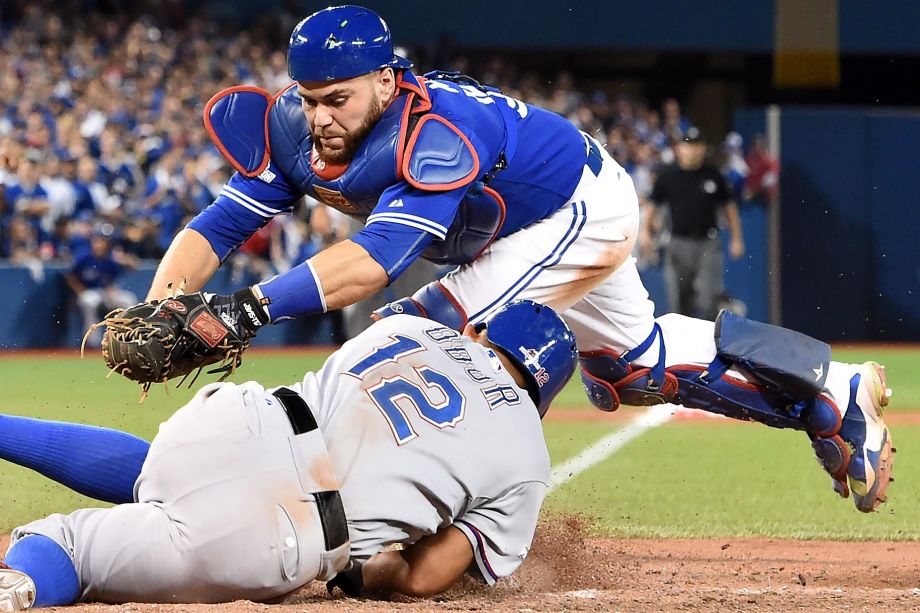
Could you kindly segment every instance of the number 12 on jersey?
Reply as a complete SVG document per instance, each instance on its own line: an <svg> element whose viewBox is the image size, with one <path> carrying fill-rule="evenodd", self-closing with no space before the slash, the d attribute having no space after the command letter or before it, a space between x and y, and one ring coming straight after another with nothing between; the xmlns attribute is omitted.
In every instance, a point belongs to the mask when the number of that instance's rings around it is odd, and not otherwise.
<svg viewBox="0 0 920 613"><path fill-rule="evenodd" d="M420 378L425 382L427 390L416 383L402 376L383 380L366 391L387 419L399 445L415 439L418 435L403 409L412 407L423 420L440 429L453 427L464 418L466 399L452 381L445 375L427 367L415 369ZM444 398L439 402L433 402L428 395L433 391Z"/></svg>
<svg viewBox="0 0 920 613"><path fill-rule="evenodd" d="M404 444L419 436L406 413L414 409L422 420L440 429L453 427L465 417L466 398L449 377L429 367L413 368L422 384L401 375L384 379L366 391L386 419L399 445ZM360 377L384 363L397 361L402 357L424 350L424 346L411 338L401 335L392 335L393 342L378 348L346 373Z"/></svg>

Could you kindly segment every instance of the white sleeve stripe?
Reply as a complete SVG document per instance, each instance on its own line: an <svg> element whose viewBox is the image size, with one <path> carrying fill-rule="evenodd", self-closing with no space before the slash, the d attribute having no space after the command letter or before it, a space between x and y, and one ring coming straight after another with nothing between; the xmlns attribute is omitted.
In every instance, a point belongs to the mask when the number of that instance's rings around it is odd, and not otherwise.
<svg viewBox="0 0 920 613"><path fill-rule="evenodd" d="M308 259L306 263L310 271L313 276L314 280L320 300L323 309L323 313L326 313L328 310L321 281L312 263Z"/></svg>
<svg viewBox="0 0 920 613"><path fill-rule="evenodd" d="M368 218L389 218L410 220L429 225L434 228L446 234L448 228L424 217L403 213L399 213L386 211L374 214Z"/></svg>
<svg viewBox="0 0 920 613"><path fill-rule="evenodd" d="M276 213L267 213L262 210L256 208L247 203L241 199L230 193L222 191L220 195L224 196L242 206L247 209L263 217L269 218L274 217Z"/></svg>
<svg viewBox="0 0 920 613"><path fill-rule="evenodd" d="M407 226L422 230L431 234L442 240L446 237L446 232L441 231L430 226L411 220L395 219L379 215L369 216L366 222L366 227L376 222L389 222Z"/></svg>
<svg viewBox="0 0 920 613"><path fill-rule="evenodd" d="M368 226L376 222L389 222L416 228L431 234L442 240L446 237L446 234L441 233L434 230L430 227L420 224L404 220L386 219L368 219L366 226Z"/></svg>
<svg viewBox="0 0 920 613"><path fill-rule="evenodd" d="M275 214L279 212L279 210L259 202L254 199L253 198L234 188L229 185L225 185L222 190L222 191L236 196L254 207L260 208L271 214Z"/></svg>

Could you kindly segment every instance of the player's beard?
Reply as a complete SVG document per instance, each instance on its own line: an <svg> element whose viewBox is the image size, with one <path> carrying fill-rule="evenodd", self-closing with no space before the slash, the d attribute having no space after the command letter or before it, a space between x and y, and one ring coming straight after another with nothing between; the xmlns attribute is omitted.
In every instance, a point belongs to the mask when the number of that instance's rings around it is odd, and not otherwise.
<svg viewBox="0 0 920 613"><path fill-rule="evenodd" d="M334 165L341 165L349 163L371 130L383 114L384 107L378 95L374 92L370 108L361 124L354 132L341 135L344 143L343 147L338 149L332 149L324 147L320 138L314 138L314 147L320 159L327 164Z"/></svg>

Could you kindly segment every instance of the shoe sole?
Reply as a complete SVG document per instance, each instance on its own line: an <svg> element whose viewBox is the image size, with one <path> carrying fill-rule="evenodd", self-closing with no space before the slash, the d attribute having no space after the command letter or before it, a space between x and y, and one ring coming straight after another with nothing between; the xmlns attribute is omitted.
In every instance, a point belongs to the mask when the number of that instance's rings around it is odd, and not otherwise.
<svg viewBox="0 0 920 613"><path fill-rule="evenodd" d="M36 589L33 581L27 574L8 568L0 562L0 611L19 611L31 609L35 601Z"/></svg>
<svg viewBox="0 0 920 613"><path fill-rule="evenodd" d="M873 485L864 495L860 496L854 490L853 494L856 507L863 512L871 512L877 509L879 505L887 500L887 491L891 478L893 463L893 452L892 441L889 429L884 425L885 430L879 453L878 467L876 471ZM891 391L887 384L887 379L884 367L875 362L865 362L860 374L869 381L867 385L874 410L879 422L882 422L882 416L885 408L889 402ZM851 482L851 491L854 484Z"/></svg>

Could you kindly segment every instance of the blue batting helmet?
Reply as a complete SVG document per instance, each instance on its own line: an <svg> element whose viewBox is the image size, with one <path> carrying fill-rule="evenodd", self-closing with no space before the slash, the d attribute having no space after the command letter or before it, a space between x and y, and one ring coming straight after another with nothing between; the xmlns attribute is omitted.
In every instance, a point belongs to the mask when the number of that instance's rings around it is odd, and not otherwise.
<svg viewBox="0 0 920 613"><path fill-rule="evenodd" d="M496 347L528 375L528 388L542 418L555 396L560 392L574 372L577 361L577 352L574 334L564 321L549 307L527 300L518 300L508 304L477 326L477 331L486 328L489 342Z"/></svg>
<svg viewBox="0 0 920 613"><path fill-rule="evenodd" d="M347 5L324 9L305 18L294 29L290 38L288 53L288 70L290 78L300 82L323 82L357 77L388 66L397 69L409 68L413 65L409 60L394 54L389 28L382 18L371 10L359 6Z"/></svg>

